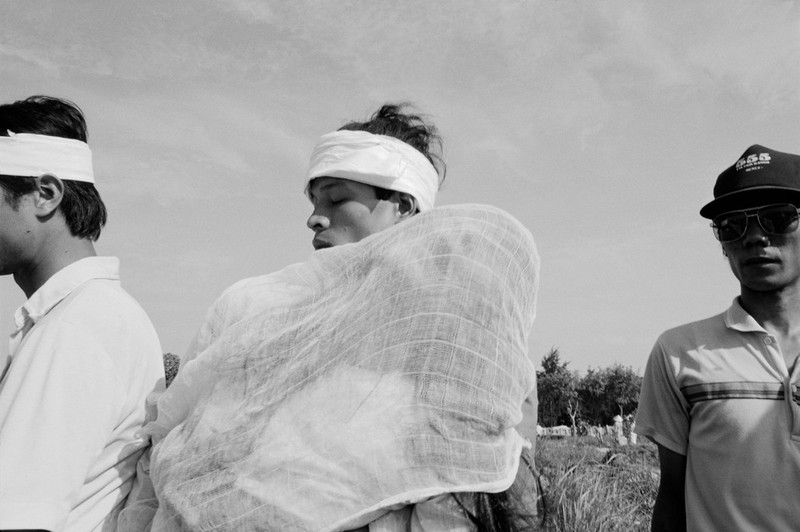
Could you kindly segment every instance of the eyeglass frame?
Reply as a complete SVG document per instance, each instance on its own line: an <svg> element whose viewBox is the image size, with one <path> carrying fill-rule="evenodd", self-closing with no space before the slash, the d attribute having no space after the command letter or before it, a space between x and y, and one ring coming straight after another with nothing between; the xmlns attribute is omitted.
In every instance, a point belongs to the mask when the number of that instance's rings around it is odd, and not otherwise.
<svg viewBox="0 0 800 532"><path fill-rule="evenodd" d="M713 219L710 225L717 240L723 243L728 243L737 241L745 236L749 227L749 219L755 217L761 230L767 235L782 235L789 234L797 230L800 224L790 231L779 233L767 230L763 225L759 213L761 210L774 207L791 207L795 209L795 219L792 223L797 222L800 218L800 208L790 203L781 203L777 204L764 205L756 208L739 210L728 211L720 214ZM745 216L745 226L740 236L730 240L721 240L719 236L719 228L717 221L723 216L729 215L735 213L743 213Z"/></svg>

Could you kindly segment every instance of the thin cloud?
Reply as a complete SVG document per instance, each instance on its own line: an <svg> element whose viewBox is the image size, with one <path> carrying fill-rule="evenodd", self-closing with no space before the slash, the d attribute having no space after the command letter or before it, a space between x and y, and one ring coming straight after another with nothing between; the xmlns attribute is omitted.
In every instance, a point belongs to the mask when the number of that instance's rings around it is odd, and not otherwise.
<svg viewBox="0 0 800 532"><path fill-rule="evenodd" d="M52 59L52 55L44 50L39 51L34 49L16 46L4 43L0 43L0 71L10 73L19 74L20 63L29 68L31 67L42 72L47 75L57 76L60 70L59 65Z"/></svg>
<svg viewBox="0 0 800 532"><path fill-rule="evenodd" d="M266 2L259 0L217 0L212 3L213 6L233 13L237 15L245 21L250 22L262 22L271 23L276 20L274 9Z"/></svg>

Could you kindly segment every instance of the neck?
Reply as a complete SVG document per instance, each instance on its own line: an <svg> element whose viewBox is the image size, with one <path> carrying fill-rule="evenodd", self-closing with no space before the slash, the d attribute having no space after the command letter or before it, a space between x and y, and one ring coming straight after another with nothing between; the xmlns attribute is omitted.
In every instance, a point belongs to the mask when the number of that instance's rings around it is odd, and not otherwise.
<svg viewBox="0 0 800 532"><path fill-rule="evenodd" d="M87 257L96 256L94 246L91 240L71 236L67 238L54 239L42 247L43 251L30 262L30 266L14 273L15 281L29 299L50 277L68 265Z"/></svg>
<svg viewBox="0 0 800 532"><path fill-rule="evenodd" d="M780 290L761 292L752 290L742 287L740 302L743 308L763 327L768 331L791 335L796 329L800 329L800 288L792 286Z"/></svg>

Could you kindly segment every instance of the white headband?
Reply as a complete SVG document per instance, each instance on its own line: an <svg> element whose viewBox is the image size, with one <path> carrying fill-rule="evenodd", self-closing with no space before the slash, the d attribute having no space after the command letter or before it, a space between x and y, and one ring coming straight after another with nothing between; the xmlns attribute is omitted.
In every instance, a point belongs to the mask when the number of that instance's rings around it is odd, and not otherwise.
<svg viewBox="0 0 800 532"><path fill-rule="evenodd" d="M52 174L62 179L94 183L91 148L85 143L78 140L52 136L26 133L15 133L8 131L8 137L0 136L0 175L31 177L36 177L45 174Z"/></svg>
<svg viewBox="0 0 800 532"><path fill-rule="evenodd" d="M416 199L421 212L431 210L434 205L439 184L438 174L428 159L418 150L406 143L393 137L360 131L341 130L323 135L314 149L304 181L305 190L307 194L310 181L318 177L333 177L347 179L390 190L408 193Z"/></svg>

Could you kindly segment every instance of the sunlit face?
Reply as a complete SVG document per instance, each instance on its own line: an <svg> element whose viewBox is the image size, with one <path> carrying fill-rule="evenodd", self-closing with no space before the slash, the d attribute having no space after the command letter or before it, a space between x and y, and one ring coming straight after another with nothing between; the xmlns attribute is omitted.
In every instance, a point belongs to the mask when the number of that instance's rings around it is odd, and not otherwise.
<svg viewBox="0 0 800 532"><path fill-rule="evenodd" d="M740 282L742 289L757 292L775 291L790 287L800 288L800 231L796 230L786 234L766 234L754 218L747 225L746 234L734 242L724 242L722 246L734 274Z"/></svg>
<svg viewBox="0 0 800 532"><path fill-rule="evenodd" d="M307 226L314 231L315 235L312 243L315 249L320 249L358 241L370 235L392 226L401 220L397 194L393 194L390 198L383 200L377 198L375 187L346 179L330 177L319 177L312 181L309 188L309 195L314 207L313 212L307 222Z"/></svg>

